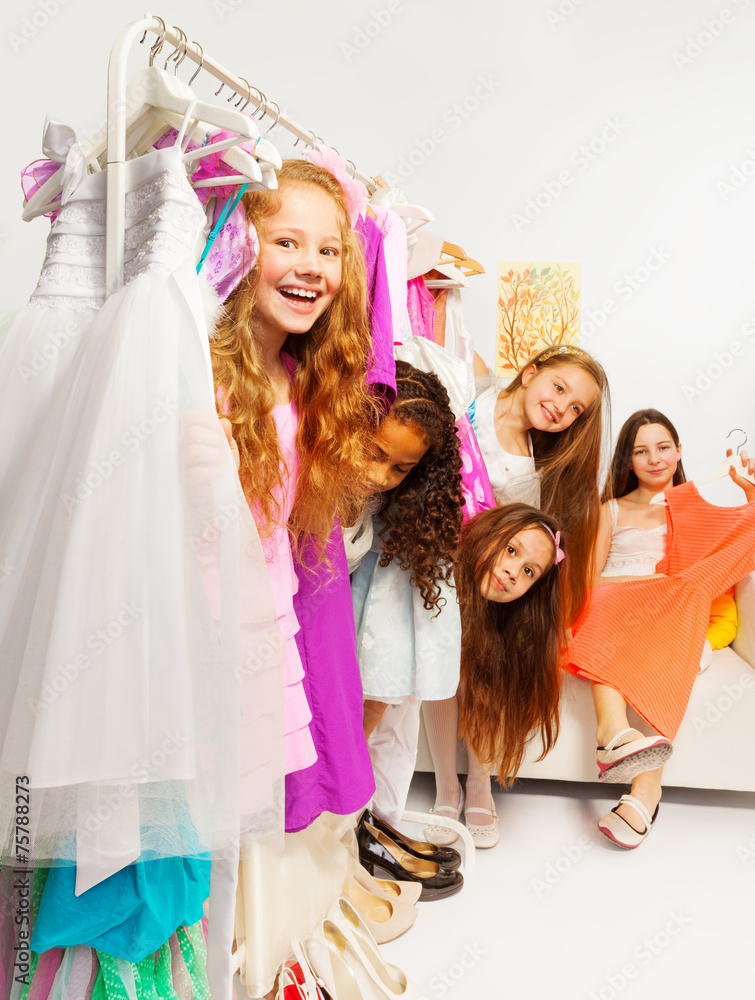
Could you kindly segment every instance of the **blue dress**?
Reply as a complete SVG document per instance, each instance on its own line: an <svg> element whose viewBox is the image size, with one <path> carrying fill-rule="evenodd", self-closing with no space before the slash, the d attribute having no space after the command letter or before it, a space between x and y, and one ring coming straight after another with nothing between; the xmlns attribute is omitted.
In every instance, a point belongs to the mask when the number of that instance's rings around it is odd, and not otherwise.
<svg viewBox="0 0 755 1000"><path fill-rule="evenodd" d="M449 699L455 694L459 681L461 646L461 623L456 591L449 583L440 582L441 593L446 602L440 613L426 610L419 590L410 584L411 570L402 570L395 560L385 568L378 565L383 543L378 536L380 525L376 522L373 546L351 576L352 591L357 637L357 652L365 698L396 704L409 695L423 701Z"/></svg>

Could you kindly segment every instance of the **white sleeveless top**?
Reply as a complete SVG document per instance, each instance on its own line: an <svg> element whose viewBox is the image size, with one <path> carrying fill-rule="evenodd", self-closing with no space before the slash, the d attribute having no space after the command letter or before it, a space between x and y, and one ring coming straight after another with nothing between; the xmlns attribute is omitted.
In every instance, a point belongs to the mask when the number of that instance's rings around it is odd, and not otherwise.
<svg viewBox="0 0 755 1000"><path fill-rule="evenodd" d="M617 576L643 576L655 574L656 564L665 556L667 528L665 523L649 530L633 526L617 526L618 502L614 499L608 502L612 520L612 537L610 549L601 575L606 577Z"/></svg>
<svg viewBox="0 0 755 1000"><path fill-rule="evenodd" d="M539 479L535 470L535 462L532 452L532 442L528 433L528 443L530 454L526 456L512 455L503 449L496 435L494 417L495 406L500 390L499 386L495 383L483 389L476 397L475 410L475 430L497 503L517 501L539 507L540 503Z"/></svg>

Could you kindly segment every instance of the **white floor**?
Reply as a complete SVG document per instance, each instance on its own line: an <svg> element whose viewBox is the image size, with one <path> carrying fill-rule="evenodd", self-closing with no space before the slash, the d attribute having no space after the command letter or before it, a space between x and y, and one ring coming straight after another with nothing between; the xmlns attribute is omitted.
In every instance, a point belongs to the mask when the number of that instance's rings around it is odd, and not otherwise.
<svg viewBox="0 0 755 1000"><path fill-rule="evenodd" d="M386 958L402 967L430 998L502 1000L614 1000L650 1000L755 998L755 794L667 789L654 830L637 851L624 851L610 844L597 830L594 821L616 803L624 787L526 780L495 795L501 830L500 844L492 850L476 852L476 870L459 894L449 899L419 904L421 914L408 934L382 947ZM427 811L435 797L431 775L416 775L406 808ZM421 836L421 828L406 826L406 832Z"/></svg>

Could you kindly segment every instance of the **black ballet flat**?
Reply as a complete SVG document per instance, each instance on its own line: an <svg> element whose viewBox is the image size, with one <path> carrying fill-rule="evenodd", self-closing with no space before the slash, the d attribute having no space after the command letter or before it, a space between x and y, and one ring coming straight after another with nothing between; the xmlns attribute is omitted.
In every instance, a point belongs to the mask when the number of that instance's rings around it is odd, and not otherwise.
<svg viewBox="0 0 755 1000"><path fill-rule="evenodd" d="M431 860L449 870L455 870L459 868L461 863L461 855L453 848L415 840L407 837L394 828L379 816L366 808L360 820L360 824L366 820L374 827L384 832L397 844L410 854L423 860Z"/></svg>
<svg viewBox="0 0 755 1000"><path fill-rule="evenodd" d="M447 897L461 890L464 881L461 872L445 868L430 859L412 854L383 831L375 826L363 816L357 829L360 863L374 876L380 871L397 881L411 881L421 884L421 902Z"/></svg>

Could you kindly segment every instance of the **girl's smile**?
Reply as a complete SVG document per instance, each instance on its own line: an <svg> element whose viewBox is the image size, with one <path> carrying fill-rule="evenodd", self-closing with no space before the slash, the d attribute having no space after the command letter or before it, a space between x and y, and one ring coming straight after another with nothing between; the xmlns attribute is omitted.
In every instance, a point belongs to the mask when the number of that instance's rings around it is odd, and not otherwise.
<svg viewBox="0 0 755 1000"><path fill-rule="evenodd" d="M325 192L312 185L289 183L282 190L282 205L278 212L268 218L262 238L260 278L256 289L255 316L260 334L271 336L274 345L281 346L288 334L306 333L331 304L340 286L342 245L337 207L332 198Z"/></svg>
<svg viewBox="0 0 755 1000"><path fill-rule="evenodd" d="M522 384L525 389L523 402L525 416L531 428L559 433L569 427L595 399L597 387L590 374L576 365L563 364L540 369L533 366L523 374Z"/></svg>
<svg viewBox="0 0 755 1000"><path fill-rule="evenodd" d="M540 527L524 528L511 538L499 555L492 568L483 578L480 585L481 595L487 600L499 603L506 603L521 597L547 570L553 562L554 554L554 546L552 541Z"/></svg>
<svg viewBox="0 0 755 1000"><path fill-rule="evenodd" d="M631 467L640 485L648 486L654 491L661 491L671 486L681 454L681 446L676 446L667 428L660 424L645 424L638 429L632 453Z"/></svg>

